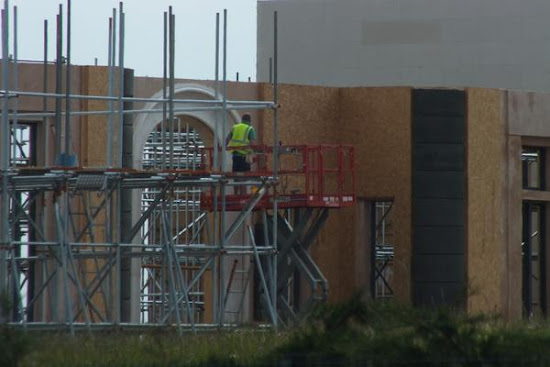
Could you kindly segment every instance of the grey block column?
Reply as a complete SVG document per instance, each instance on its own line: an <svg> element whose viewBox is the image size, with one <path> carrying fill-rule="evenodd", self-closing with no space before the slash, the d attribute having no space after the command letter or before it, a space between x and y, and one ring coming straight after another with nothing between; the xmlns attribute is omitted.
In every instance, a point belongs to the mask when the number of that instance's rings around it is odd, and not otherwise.
<svg viewBox="0 0 550 367"><path fill-rule="evenodd" d="M418 306L428 306L449 305L463 307L465 299L465 225L466 218L465 181L465 92L461 90L447 90L419 89L413 91L412 101L413 159L413 252L412 265L413 303Z"/></svg>

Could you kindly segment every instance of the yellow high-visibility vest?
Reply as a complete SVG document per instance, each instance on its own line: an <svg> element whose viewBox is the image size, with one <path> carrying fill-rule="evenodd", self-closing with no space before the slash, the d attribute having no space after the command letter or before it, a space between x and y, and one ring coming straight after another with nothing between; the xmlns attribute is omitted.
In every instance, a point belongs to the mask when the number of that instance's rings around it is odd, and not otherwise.
<svg viewBox="0 0 550 367"><path fill-rule="evenodd" d="M231 139L229 143L229 148L237 147L242 146L246 146L250 145L249 134L253 126L240 122L242 123L237 124L233 126L232 131ZM250 149L230 149L234 152L244 155L248 154L252 152Z"/></svg>

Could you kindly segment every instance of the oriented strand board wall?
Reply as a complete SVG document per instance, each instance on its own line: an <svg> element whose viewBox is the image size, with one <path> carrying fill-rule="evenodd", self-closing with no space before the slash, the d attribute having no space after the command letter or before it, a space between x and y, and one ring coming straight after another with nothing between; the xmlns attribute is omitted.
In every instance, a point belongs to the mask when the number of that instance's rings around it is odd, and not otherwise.
<svg viewBox="0 0 550 367"><path fill-rule="evenodd" d="M501 284L501 267L506 266L500 257L507 240L506 213L507 158L505 116L503 112L504 99L503 92L497 90L477 89L467 89L468 114L467 119L467 186L468 190L467 207L467 260L468 292L467 307L469 312L490 311L502 311ZM519 278L522 274L516 274Z"/></svg>
<svg viewBox="0 0 550 367"><path fill-rule="evenodd" d="M85 167L106 166L107 120L107 115L91 115L83 117L83 130L81 148L80 164ZM108 69L105 67L81 67L82 83L80 94L87 95L108 95ZM106 101L88 100L82 100L80 108L87 111L100 110L108 110L108 105ZM115 131L118 131L117 113L114 117ZM113 162L116 162L116 145L113 148ZM113 138L113 143L116 144L116 134ZM117 107L115 101L115 109Z"/></svg>
<svg viewBox="0 0 550 367"><path fill-rule="evenodd" d="M279 134L283 144L350 144L355 146L357 174L357 195L371 199L394 198L396 203L394 210L396 241L395 292L399 299L410 300L411 208L411 88L328 88L288 85L280 85ZM361 226L369 225L360 221L363 217L356 208L331 210L328 220L311 249L314 258L329 281L329 301L341 301L347 299L357 289L367 290L364 268L369 265L363 246L370 246L370 238L357 239L359 233L367 233ZM272 125L271 113L265 112L264 142L270 144ZM271 88L265 85L263 99L271 99Z"/></svg>
<svg viewBox="0 0 550 367"><path fill-rule="evenodd" d="M336 88L329 88L287 85L280 85L279 92L279 138L284 145L297 144L315 145L320 144L333 144L342 142L342 136L340 128L340 90ZM331 210L327 221L310 248L310 252L323 273L329 282L329 301L343 301L351 295L354 288L353 268L354 260L353 233L353 216L354 208ZM272 114L268 110L264 114L264 142L271 145L273 141L273 125ZM270 85L265 85L263 99L272 99Z"/></svg>
<svg viewBox="0 0 550 367"><path fill-rule="evenodd" d="M85 167L93 167L106 166L106 145L107 141L106 134L107 115L90 115L82 117L82 133L80 136L80 149L79 160L81 165ZM80 71L82 82L80 92L83 95L108 95L108 88L107 67L82 67ZM90 111L97 110L107 110L108 106L106 102L93 100L81 100L80 110ZM96 274L96 264L92 261L87 260L80 263L83 272L85 273L87 282L91 282L94 278ZM104 227L99 226L94 229L95 241L105 241L107 237ZM102 210L96 219L97 223L102 223L106 221L105 214ZM98 206L102 199L92 194L92 205ZM102 300L100 293L94 296L95 304L101 304ZM85 235L82 241L91 241L89 235ZM113 162L116 162L116 145L112 148L115 155ZM86 223L83 217L80 223L82 229ZM103 260L99 260L99 265L103 266ZM117 117L115 113L115 131ZM108 310L99 310L103 312ZM114 139L116 142L116 135Z"/></svg>
<svg viewBox="0 0 550 367"><path fill-rule="evenodd" d="M279 85L279 108L278 131L279 139L284 145L299 144L313 145L318 144L333 144L340 142L339 117L340 112L339 99L339 88L331 88L315 87L292 85ZM263 141L267 144L273 143L273 113L265 110L264 116ZM272 100L272 89L270 85L264 83L261 95L262 100Z"/></svg>
<svg viewBox="0 0 550 367"><path fill-rule="evenodd" d="M395 239L394 289L397 299L409 301L411 292L411 204L411 173L411 88L347 88L341 90L341 118L340 129L343 143L354 145L356 158L356 178L357 196L374 200L393 197L394 203L393 212ZM360 226L365 225L355 220L350 220L351 229L350 233L360 233ZM370 246L369 239L365 239L364 246Z"/></svg>

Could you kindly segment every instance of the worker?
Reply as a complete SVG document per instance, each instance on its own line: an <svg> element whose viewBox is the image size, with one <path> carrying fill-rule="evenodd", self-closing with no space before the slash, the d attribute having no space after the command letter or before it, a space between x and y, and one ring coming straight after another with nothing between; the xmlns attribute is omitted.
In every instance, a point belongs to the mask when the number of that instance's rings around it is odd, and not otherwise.
<svg viewBox="0 0 550 367"><path fill-rule="evenodd" d="M253 127L250 125L251 121L251 116L248 114L244 114L240 122L234 125L231 130L226 139L226 144L232 152L232 168L233 172L249 172L251 166L247 159L247 157L252 151L249 146L256 140L256 133ZM238 147L246 147L248 148L235 149Z"/></svg>
<svg viewBox="0 0 550 367"><path fill-rule="evenodd" d="M252 153L252 149L250 147L256 139L256 133L253 127L250 125L251 121L251 116L248 114L244 114L241 119L241 122L234 125L226 138L226 144L232 152L232 172L249 172L251 168L251 164L247 160L247 156ZM241 185L235 187L234 193L237 194L243 195L247 193L246 187Z"/></svg>

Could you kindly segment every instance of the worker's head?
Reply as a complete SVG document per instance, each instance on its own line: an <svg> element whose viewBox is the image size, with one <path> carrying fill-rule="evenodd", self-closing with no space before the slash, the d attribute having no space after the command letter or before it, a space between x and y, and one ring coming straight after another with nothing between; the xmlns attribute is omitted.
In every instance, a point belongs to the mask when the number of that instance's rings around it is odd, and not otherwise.
<svg viewBox="0 0 550 367"><path fill-rule="evenodd" d="M251 116L248 114L244 114L242 117L242 122L248 124L252 123L251 122Z"/></svg>

